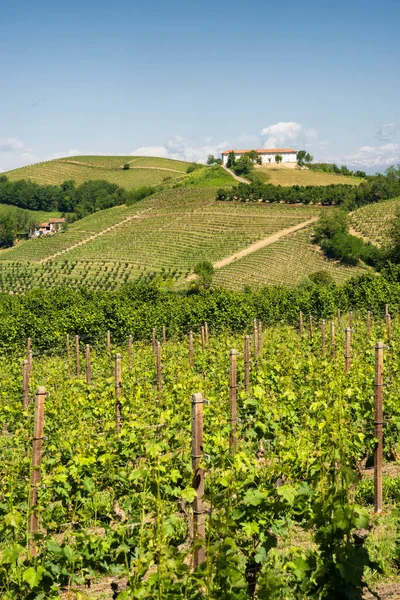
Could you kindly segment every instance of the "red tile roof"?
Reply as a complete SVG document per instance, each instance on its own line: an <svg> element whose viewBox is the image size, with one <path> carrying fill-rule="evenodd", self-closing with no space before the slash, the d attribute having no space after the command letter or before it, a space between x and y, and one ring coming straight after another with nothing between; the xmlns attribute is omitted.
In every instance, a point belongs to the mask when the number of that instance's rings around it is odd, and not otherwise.
<svg viewBox="0 0 400 600"><path fill-rule="evenodd" d="M297 151L293 149L287 148L283 148L285 149L262 149L254 150L259 154L278 154L293 153L297 153ZM230 152L234 152L236 154L244 154L251 151L251 150L246 149L248 150L226 150L221 153L222 155L226 155L230 153Z"/></svg>

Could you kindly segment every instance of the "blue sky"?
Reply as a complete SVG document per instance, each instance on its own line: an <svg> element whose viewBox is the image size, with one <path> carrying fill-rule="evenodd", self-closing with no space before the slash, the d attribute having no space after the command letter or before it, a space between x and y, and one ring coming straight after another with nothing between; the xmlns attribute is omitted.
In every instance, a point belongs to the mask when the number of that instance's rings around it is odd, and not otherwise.
<svg viewBox="0 0 400 600"><path fill-rule="evenodd" d="M306 147L317 159L343 162L374 172L400 162L400 41L399 37L400 7L398 0L350 0L331 3L318 1L222 0L24 0L16 1L2 0L0 32L0 169L5 170L40 160L80 153L117 154L153 154L197 161L228 147Z"/></svg>

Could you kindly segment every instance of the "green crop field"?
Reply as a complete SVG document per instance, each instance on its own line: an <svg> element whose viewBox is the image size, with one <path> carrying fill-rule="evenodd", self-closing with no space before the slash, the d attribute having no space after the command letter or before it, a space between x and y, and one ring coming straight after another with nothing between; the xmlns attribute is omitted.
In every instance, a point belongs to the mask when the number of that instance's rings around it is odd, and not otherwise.
<svg viewBox="0 0 400 600"><path fill-rule="evenodd" d="M35 211L27 209L23 209L10 205L4 204L0 204L0 216L8 213L11 211L22 211L29 214L30 218L39 224L43 222L47 221L52 218L57 218L61 217L61 213L57 211L45 212L47 211Z"/></svg>
<svg viewBox="0 0 400 600"><path fill-rule="evenodd" d="M296 185L305 186L310 185L317 186L324 185L341 184L358 185L362 182L361 178L352 177L329 173L320 172L309 169L290 168L282 165L280 166L261 165L256 167L256 174L266 183L270 183L276 185L289 186Z"/></svg>
<svg viewBox="0 0 400 600"><path fill-rule="evenodd" d="M326 259L317 246L313 245L311 241L312 232L309 228L282 238L273 244L257 251L230 264L217 271L215 277L215 284L232 289L238 289L248 284L254 288L269 285L279 285L294 286L300 283L307 275L322 270L329 272L337 282L341 283L347 279L366 271L359 267L346 267L334 261Z"/></svg>
<svg viewBox="0 0 400 600"><path fill-rule="evenodd" d="M363 236L367 240L379 246L385 243L388 239L388 233L390 228L391 222L395 216L397 211L400 207L400 197L382 202L367 205L353 212L350 218L351 226L355 231Z"/></svg>

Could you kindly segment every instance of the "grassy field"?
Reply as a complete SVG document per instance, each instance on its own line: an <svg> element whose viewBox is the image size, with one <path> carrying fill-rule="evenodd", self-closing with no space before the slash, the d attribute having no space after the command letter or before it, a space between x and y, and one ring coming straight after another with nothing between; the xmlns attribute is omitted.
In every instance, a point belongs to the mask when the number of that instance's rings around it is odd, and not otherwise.
<svg viewBox="0 0 400 600"><path fill-rule="evenodd" d="M47 221L52 218L60 218L62 213L55 211L48 212L44 211L35 211L27 209L23 209L13 206L4 204L0 204L0 216L7 214L11 211L22 211L29 214L30 217L39 224L43 222Z"/></svg>
<svg viewBox="0 0 400 600"><path fill-rule="evenodd" d="M323 185L340 184L359 185L363 180L359 178L314 171L306 169L290 168L282 166L278 166L261 165L256 167L256 174L266 183L270 183L276 185L288 186L297 185L304 186L311 185L316 186Z"/></svg>
<svg viewBox="0 0 400 600"><path fill-rule="evenodd" d="M295 286L312 273L322 270L328 271L334 278L337 283L343 282L350 277L366 271L362 268L354 267L346 267L325 258L318 247L311 243L312 228L308 228L283 238L273 244L234 262L216 272L215 279L215 285L226 287L232 289L241 289L245 284L255 288L268 285L276 285Z"/></svg>
<svg viewBox="0 0 400 600"><path fill-rule="evenodd" d="M351 226L355 231L363 236L367 240L379 246L386 242L391 223L396 214L396 212L400 207L400 198L368 205L357 210L352 213L350 218Z"/></svg>

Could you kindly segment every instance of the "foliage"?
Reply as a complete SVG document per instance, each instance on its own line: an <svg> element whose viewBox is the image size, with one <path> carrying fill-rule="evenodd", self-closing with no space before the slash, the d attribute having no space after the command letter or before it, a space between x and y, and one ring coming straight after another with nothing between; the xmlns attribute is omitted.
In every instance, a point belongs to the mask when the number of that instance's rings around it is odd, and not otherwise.
<svg viewBox="0 0 400 600"><path fill-rule="evenodd" d="M352 171L348 167L344 165L340 167L333 163L314 163L307 166L314 171L322 171L320 172L339 174L361 178L366 178L366 173L360 170Z"/></svg>
<svg viewBox="0 0 400 600"><path fill-rule="evenodd" d="M388 256L389 260L396 264L400 263L400 207L397 206L396 212L389 229L388 236L389 240L388 245Z"/></svg>
<svg viewBox="0 0 400 600"><path fill-rule="evenodd" d="M220 158L216 158L214 155L210 154L207 159L207 165L210 166L215 164L220 165L222 164L222 159Z"/></svg>
<svg viewBox="0 0 400 600"><path fill-rule="evenodd" d="M125 195L125 203L128 207L138 202L143 199L152 195L156 192L156 188L151 186L143 186L134 190L127 191Z"/></svg>
<svg viewBox="0 0 400 600"><path fill-rule="evenodd" d="M233 168L234 172L238 175L245 175L251 172L254 168L254 163L253 161L248 154L244 154L237 160Z"/></svg>
<svg viewBox="0 0 400 600"><path fill-rule="evenodd" d="M304 150L299 150L297 153L296 157L298 166L302 167L304 166L308 166L313 161L314 157Z"/></svg>
<svg viewBox="0 0 400 600"><path fill-rule="evenodd" d="M10 215L0 215L0 248L5 248L13 246L15 240L16 234L15 229L15 225Z"/></svg>
<svg viewBox="0 0 400 600"><path fill-rule="evenodd" d="M278 154L276 154L275 157L275 161L278 165L279 164L281 163L283 159L282 155Z"/></svg>
<svg viewBox="0 0 400 600"><path fill-rule="evenodd" d="M125 170L129 170L130 168L130 163L124 163L123 168Z"/></svg>
<svg viewBox="0 0 400 600"><path fill-rule="evenodd" d="M199 163L192 163L187 167L186 172L188 174L189 174L198 169L204 168L203 167L203 165Z"/></svg>
<svg viewBox="0 0 400 600"><path fill-rule="evenodd" d="M235 166L236 162L236 156L234 151L233 150L229 152L226 164L227 168L231 168Z"/></svg>
<svg viewBox="0 0 400 600"><path fill-rule="evenodd" d="M331 274L327 271L321 270L322 271L317 271L313 273L312 273L308 276L311 281L315 284L324 287L329 286L333 286L335 285L335 281Z"/></svg>
<svg viewBox="0 0 400 600"><path fill-rule="evenodd" d="M196 281L198 289L209 289L211 286L214 273L214 267L210 261L203 260L197 263L194 268L194 272L197 276L197 281Z"/></svg>
<svg viewBox="0 0 400 600"><path fill-rule="evenodd" d="M334 258L348 265L357 265L360 260L371 266L377 268L381 267L386 257L383 251L359 238L349 234L349 227L348 218L345 212L339 210L321 216L318 224L315 229L315 241L320 244L321 248L329 258Z"/></svg>

